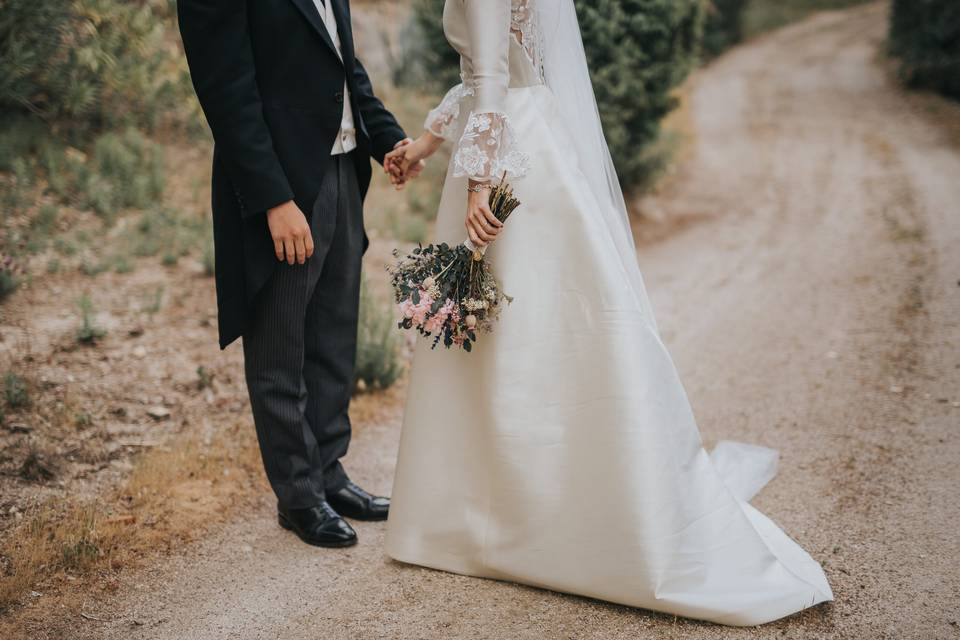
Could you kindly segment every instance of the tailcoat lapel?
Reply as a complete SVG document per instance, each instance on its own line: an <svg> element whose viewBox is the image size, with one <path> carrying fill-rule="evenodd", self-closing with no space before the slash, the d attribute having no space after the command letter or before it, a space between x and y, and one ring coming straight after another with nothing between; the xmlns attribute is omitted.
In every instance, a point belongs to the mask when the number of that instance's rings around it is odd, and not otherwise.
<svg viewBox="0 0 960 640"><path fill-rule="evenodd" d="M343 61L347 68L353 68L354 60L354 44L352 38L352 32L349 11L347 7L347 0L324 0L332 3L333 12L336 20L338 34L341 44L341 49L343 53Z"/></svg>
<svg viewBox="0 0 960 640"><path fill-rule="evenodd" d="M297 7L318 33L330 49L332 54L337 56L336 48L321 15L319 13L316 6L312 0L291 0ZM334 11L337 16L338 28L341 29L342 18L340 15L338 4L335 0L324 0L327 2L334 2ZM341 35L341 41L343 44L343 35Z"/></svg>

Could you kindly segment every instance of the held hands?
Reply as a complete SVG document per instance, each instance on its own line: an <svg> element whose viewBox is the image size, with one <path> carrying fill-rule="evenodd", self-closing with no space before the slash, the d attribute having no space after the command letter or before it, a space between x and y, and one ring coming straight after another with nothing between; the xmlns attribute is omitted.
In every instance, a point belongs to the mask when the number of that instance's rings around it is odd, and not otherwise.
<svg viewBox="0 0 960 640"><path fill-rule="evenodd" d="M314 251L314 244L310 228L305 216L296 204L292 200L268 210L267 215L269 230L273 240L277 259L286 262L291 265L295 263L304 264L307 259L311 257Z"/></svg>
<svg viewBox="0 0 960 640"><path fill-rule="evenodd" d="M435 152L444 140L428 132L426 132L416 140L405 139L397 143L393 150L384 157L383 169L398 192L403 189L408 181L417 177L425 166L424 160Z"/></svg>

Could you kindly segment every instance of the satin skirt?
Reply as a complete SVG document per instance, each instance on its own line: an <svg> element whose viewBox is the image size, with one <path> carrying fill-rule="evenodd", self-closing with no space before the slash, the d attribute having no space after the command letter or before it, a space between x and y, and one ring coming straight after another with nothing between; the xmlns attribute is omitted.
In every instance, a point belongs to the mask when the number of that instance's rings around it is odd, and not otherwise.
<svg viewBox="0 0 960 640"><path fill-rule="evenodd" d="M551 92L543 86L509 90L508 111L522 148L531 158L529 174L513 183L521 204L487 254L506 293L514 297L492 334L481 336L472 353L430 347L430 340L420 340L415 353L403 425L385 550L395 560L451 572L514 582L729 625L754 625L774 620L833 598L821 566L769 519L746 502L775 474L776 451L724 441L709 455L705 452L687 396L653 322L630 286L609 232L596 214L598 203L573 157ZM437 222L437 241L463 242L466 180L450 177L444 186Z"/></svg>

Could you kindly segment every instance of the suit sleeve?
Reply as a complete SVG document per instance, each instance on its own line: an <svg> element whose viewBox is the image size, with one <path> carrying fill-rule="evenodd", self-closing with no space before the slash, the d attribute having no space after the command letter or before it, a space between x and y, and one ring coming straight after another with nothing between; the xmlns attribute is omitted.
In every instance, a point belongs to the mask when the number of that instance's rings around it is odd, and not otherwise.
<svg viewBox="0 0 960 640"><path fill-rule="evenodd" d="M242 216L249 217L293 199L294 195L274 148L270 132L263 117L262 104L256 80L253 56L248 26L246 1L238 0L177 0L179 25L193 84L228 174L241 205Z"/></svg>
<svg viewBox="0 0 960 640"><path fill-rule="evenodd" d="M359 59L355 59L354 72L354 79L355 97L357 105L371 141L371 154L382 165L384 156L401 140L407 136L392 114L374 94L372 84L366 71Z"/></svg>

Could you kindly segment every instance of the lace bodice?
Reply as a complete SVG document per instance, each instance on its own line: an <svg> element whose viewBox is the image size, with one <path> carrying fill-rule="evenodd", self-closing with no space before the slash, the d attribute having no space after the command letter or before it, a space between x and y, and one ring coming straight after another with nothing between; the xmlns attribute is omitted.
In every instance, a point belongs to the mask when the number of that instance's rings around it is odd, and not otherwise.
<svg viewBox="0 0 960 640"><path fill-rule="evenodd" d="M507 88L536 85L543 83L541 40L535 17L535 0L446 0L443 17L444 31L449 42L461 55L461 76L464 82L450 90L436 109L430 111L424 127L439 137L450 139L460 124L463 106L469 104L471 109L454 154L454 176L466 176L479 181L491 181L506 171L513 179L526 174L529 158L517 149L516 136L505 109Z"/></svg>

